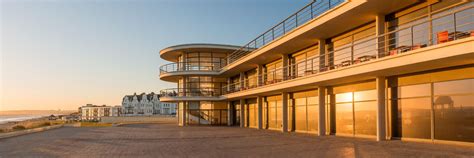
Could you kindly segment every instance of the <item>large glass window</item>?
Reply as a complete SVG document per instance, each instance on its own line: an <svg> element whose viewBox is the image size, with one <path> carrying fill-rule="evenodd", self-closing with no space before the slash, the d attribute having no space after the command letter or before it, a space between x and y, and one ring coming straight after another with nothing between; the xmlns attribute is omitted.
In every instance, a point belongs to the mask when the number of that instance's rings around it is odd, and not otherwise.
<svg viewBox="0 0 474 158"><path fill-rule="evenodd" d="M431 92L431 84L421 84L417 85L402 86L398 87L398 117L398 134L400 134L400 137L409 138L414 138L431 139L431 100L430 94Z"/></svg>
<svg viewBox="0 0 474 158"><path fill-rule="evenodd" d="M474 79L467 79L465 80L459 80L442 82L434 83L434 94L433 101L435 129L434 133L435 139L445 140L462 141L474 142Z"/></svg>
<svg viewBox="0 0 474 158"><path fill-rule="evenodd" d="M377 98L377 94L375 89L375 82L371 81L367 82L354 84L335 87L334 88L335 111L335 122L336 134L342 134L360 136L376 136L376 126L377 104L376 102Z"/></svg>
<svg viewBox="0 0 474 158"><path fill-rule="evenodd" d="M307 49L303 51L296 53L291 56L291 60L290 60L292 65L291 68L291 73L292 77L299 77L312 74L317 72L318 69L319 71L319 60L318 56L319 52L318 50L318 46L316 46Z"/></svg>
<svg viewBox="0 0 474 158"><path fill-rule="evenodd" d="M180 90L180 94L185 94L182 92L185 92L186 96L217 96L221 95L222 86L223 88L227 83L225 78L217 78L209 76L189 76L184 78L186 78L186 89L178 89Z"/></svg>
<svg viewBox="0 0 474 158"><path fill-rule="evenodd" d="M345 93L337 94L335 95L336 99L336 104L335 108L336 114L335 113L336 133L339 134L353 134L354 125L353 124L353 113L352 96L352 92L347 92L349 93Z"/></svg>
<svg viewBox="0 0 474 158"><path fill-rule="evenodd" d="M185 65L186 70L196 70L207 71L218 70L224 66L226 65L226 53L208 52L186 52L186 57L183 64Z"/></svg>
<svg viewBox="0 0 474 158"><path fill-rule="evenodd" d="M281 59L276 61L275 61L271 63L267 64L264 66L265 70L265 84L269 84L282 81L283 77L283 70L282 68L283 64Z"/></svg>
<svg viewBox="0 0 474 158"><path fill-rule="evenodd" d="M369 91L364 91L354 92L354 114L355 130L355 134L358 135L376 135L376 118L377 105L376 98L377 100L376 90L367 90Z"/></svg>
<svg viewBox="0 0 474 158"><path fill-rule="evenodd" d="M248 123L249 127L253 127L256 128L258 124L257 122L258 114L258 110L256 102L256 99L250 99L246 100L246 101L248 109Z"/></svg>
<svg viewBox="0 0 474 158"><path fill-rule="evenodd" d="M318 100L319 102L317 91L313 90L311 91L299 92L293 93L293 97L294 105L295 131L300 132L310 132L315 133L318 129L318 119L319 113Z"/></svg>
<svg viewBox="0 0 474 158"><path fill-rule="evenodd" d="M267 118L268 124L268 128L273 129L281 129L282 125L282 100L281 96L269 96L271 97L266 97Z"/></svg>

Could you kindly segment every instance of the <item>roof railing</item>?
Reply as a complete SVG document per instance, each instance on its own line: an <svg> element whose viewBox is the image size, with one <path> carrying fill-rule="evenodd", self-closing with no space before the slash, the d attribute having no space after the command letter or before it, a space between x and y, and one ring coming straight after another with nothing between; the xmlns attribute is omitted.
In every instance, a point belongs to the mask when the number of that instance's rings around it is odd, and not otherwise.
<svg viewBox="0 0 474 158"><path fill-rule="evenodd" d="M271 28L255 38L248 43L232 53L228 57L228 65L236 61L249 54L253 51L281 37L296 28L317 17L321 15L327 11L337 6L347 0L315 0L298 11Z"/></svg>

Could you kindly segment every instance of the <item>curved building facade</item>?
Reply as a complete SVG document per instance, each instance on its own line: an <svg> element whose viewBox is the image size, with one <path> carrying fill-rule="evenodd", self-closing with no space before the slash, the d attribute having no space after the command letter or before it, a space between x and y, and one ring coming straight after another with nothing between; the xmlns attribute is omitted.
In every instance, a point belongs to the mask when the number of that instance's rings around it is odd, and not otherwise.
<svg viewBox="0 0 474 158"><path fill-rule="evenodd" d="M227 55L240 47L227 45L211 44L189 44L174 46L164 49L160 53L161 57L174 63L164 65L160 67L160 79L177 83L177 88L161 89L161 101L178 102L179 125L193 124L216 125L227 125L228 111L226 102L222 101L221 97L224 93L223 88L227 86L227 79L219 75L220 70L227 65Z"/></svg>
<svg viewBox="0 0 474 158"><path fill-rule="evenodd" d="M381 0L315 0L284 20L241 47L213 45L206 49L201 45L184 45L167 48L160 52L161 57L174 63L162 67L160 75L161 80L176 82L178 88L164 91L166 101L179 102L180 125L199 124L238 125L245 127L286 132L313 133L320 136L329 135L370 138L376 140L400 139L404 141L416 141L473 144L474 140L474 62L474 2L469 0L411 0L403 1Z"/></svg>

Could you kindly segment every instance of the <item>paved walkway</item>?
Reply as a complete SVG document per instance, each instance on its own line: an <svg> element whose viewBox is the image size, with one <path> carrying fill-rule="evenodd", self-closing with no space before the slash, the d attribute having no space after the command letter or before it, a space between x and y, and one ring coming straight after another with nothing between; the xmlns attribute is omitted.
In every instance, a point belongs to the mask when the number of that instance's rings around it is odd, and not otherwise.
<svg viewBox="0 0 474 158"><path fill-rule="evenodd" d="M92 128L81 128L65 127L48 131L0 140L0 158L23 157L145 157L268 157L376 157L396 157L474 157L474 147L469 147L427 144L423 143L410 143L397 141L377 142L370 140L351 138L345 138L332 136L320 137L312 135L296 134L287 134L271 131L231 127L205 127L201 126L179 127L174 124L138 124L118 127Z"/></svg>

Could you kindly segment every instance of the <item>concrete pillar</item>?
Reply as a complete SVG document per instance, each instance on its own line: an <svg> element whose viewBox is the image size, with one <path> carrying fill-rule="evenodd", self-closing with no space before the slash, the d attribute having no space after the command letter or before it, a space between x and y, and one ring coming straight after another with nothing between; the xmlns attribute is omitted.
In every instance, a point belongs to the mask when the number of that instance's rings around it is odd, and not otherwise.
<svg viewBox="0 0 474 158"><path fill-rule="evenodd" d="M287 92L283 92L282 95L282 131L284 132L288 132L288 94Z"/></svg>
<svg viewBox="0 0 474 158"><path fill-rule="evenodd" d="M257 98L258 117L258 129L263 129L263 97L259 96Z"/></svg>
<svg viewBox="0 0 474 158"><path fill-rule="evenodd" d="M323 136L326 135L326 99L326 88L321 86L319 88L318 86L319 98L319 110L318 127L318 134L319 136Z"/></svg>
<svg viewBox="0 0 474 158"><path fill-rule="evenodd" d="M325 52L326 54L326 41L325 39L321 39L318 41L319 55L320 55L319 58L319 72L324 71L327 64L326 63L327 59L326 58Z"/></svg>
<svg viewBox="0 0 474 158"><path fill-rule="evenodd" d="M233 114L233 110L234 110L231 104L231 101L228 101L227 104L227 124L228 126L232 126L233 124L233 116L234 118Z"/></svg>
<svg viewBox="0 0 474 158"><path fill-rule="evenodd" d="M264 72L263 71L263 65L261 65L259 64L257 68L257 77L258 75L257 80L257 86L262 86L263 84L264 79L263 76Z"/></svg>
<svg viewBox="0 0 474 158"><path fill-rule="evenodd" d="M386 111L386 99L385 101L386 95L386 86L385 77L377 77L376 79L377 99L377 141L381 141L386 139L386 115L385 117Z"/></svg>
<svg viewBox="0 0 474 158"><path fill-rule="evenodd" d="M227 91L227 93L223 93L223 94L227 94L229 92L230 92L231 88L230 84L231 86L232 82L231 77L227 78L227 86L225 90Z"/></svg>
<svg viewBox="0 0 474 158"><path fill-rule="evenodd" d="M240 106L239 104L240 108L240 127L245 127L245 118L244 114L245 116L244 110L245 112L245 101L244 99L240 99Z"/></svg>
<svg viewBox="0 0 474 158"><path fill-rule="evenodd" d="M244 83L245 79L245 73L244 72L240 72L240 89L241 91L244 87L245 85L245 81Z"/></svg>
<svg viewBox="0 0 474 158"><path fill-rule="evenodd" d="M377 58L380 58L384 56L386 51L388 51L388 48L385 47L388 46L389 43L386 42L388 38L383 36L376 39L376 40L378 51ZM376 35L379 36L384 34L385 32L385 15L379 14L380 15L376 15L375 20L376 20L375 25L376 23Z"/></svg>
<svg viewBox="0 0 474 158"><path fill-rule="evenodd" d="M289 63L289 59L288 55L284 54L282 56L282 62L283 70L281 76L282 74L282 79L284 80L291 79L287 77L289 77L289 69L288 65Z"/></svg>
<svg viewBox="0 0 474 158"><path fill-rule="evenodd" d="M182 120L182 126L186 126L186 119L187 109L186 105L187 107L187 102L183 102L183 106L182 111L183 109L182 116L180 116Z"/></svg>

